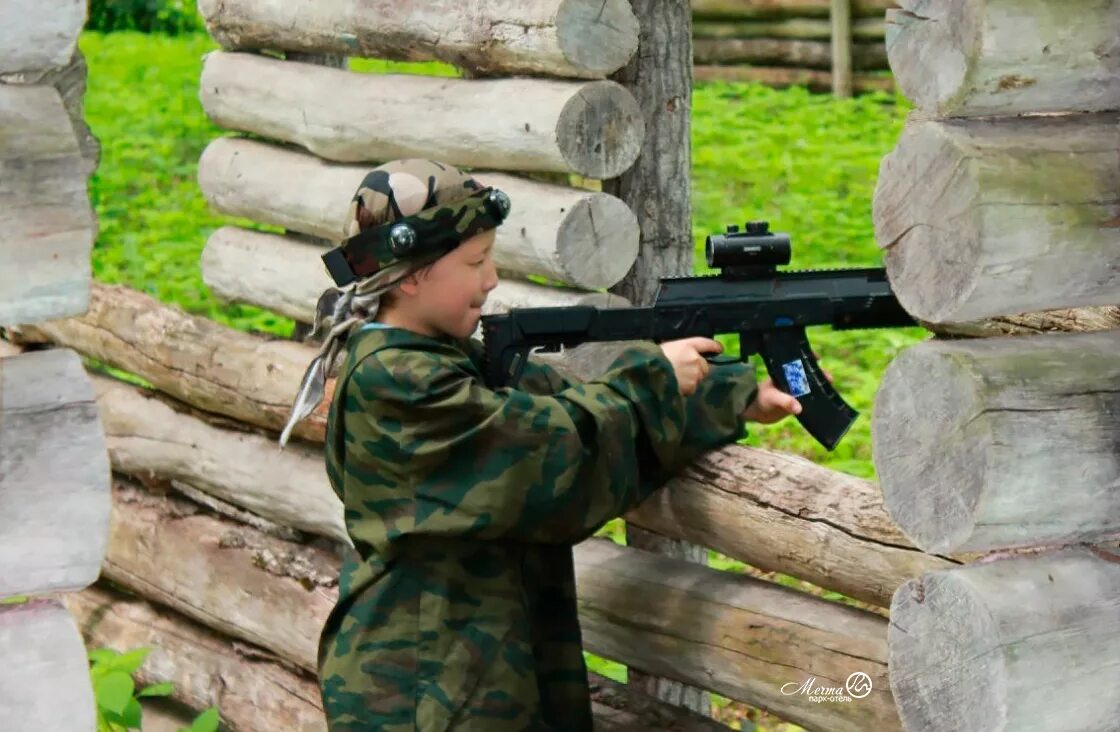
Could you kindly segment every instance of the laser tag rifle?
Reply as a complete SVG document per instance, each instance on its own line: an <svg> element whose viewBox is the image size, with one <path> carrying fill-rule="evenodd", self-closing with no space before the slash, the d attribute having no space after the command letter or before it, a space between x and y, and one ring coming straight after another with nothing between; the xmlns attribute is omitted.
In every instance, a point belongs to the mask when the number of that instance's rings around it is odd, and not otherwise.
<svg viewBox="0 0 1120 732"><path fill-rule="evenodd" d="M644 340L661 342L697 336L738 333L740 357L707 358L714 366L746 360L759 353L775 386L799 399L803 409L797 418L806 430L828 450L834 449L859 414L844 401L824 376L804 332L807 326L829 325L838 330L907 326L917 324L901 307L889 286L884 267L776 272L791 261L790 235L770 232L768 221L752 221L740 232L736 225L705 240L707 265L721 272L711 275L662 278L653 306L605 309L589 306L521 308L482 317L486 383L491 389L517 385L530 351L555 352L589 342Z"/></svg>

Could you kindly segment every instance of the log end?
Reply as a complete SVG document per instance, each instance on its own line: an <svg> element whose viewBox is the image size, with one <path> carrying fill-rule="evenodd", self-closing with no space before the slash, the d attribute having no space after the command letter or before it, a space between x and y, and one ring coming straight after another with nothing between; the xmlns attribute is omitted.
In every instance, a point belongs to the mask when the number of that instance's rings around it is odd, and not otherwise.
<svg viewBox="0 0 1120 732"><path fill-rule="evenodd" d="M1002 655L995 652L1001 634L990 611L966 582L954 576L953 572L936 572L910 580L898 588L892 599L888 632L890 688L904 726L908 730L943 729L984 731L1006 729L1007 713L1007 694Z"/></svg>
<svg viewBox="0 0 1120 732"><path fill-rule="evenodd" d="M629 2L625 0L564 0L557 13L556 25L560 50L571 65L595 75L605 77L626 65L637 50L639 37L639 24Z"/></svg>
<svg viewBox="0 0 1120 732"><path fill-rule="evenodd" d="M645 125L639 104L629 90L614 81L597 81L586 84L570 98L560 113L556 128L556 138L562 157L571 170L586 177L604 179L617 177L630 168L636 160L644 139Z"/></svg>
<svg viewBox="0 0 1120 732"><path fill-rule="evenodd" d="M969 90L973 67L980 52L981 28L977 3L930 3L923 0L902 0L903 9L887 9L885 34L888 63L901 90L918 108L940 116L948 116L961 105Z"/></svg>
<svg viewBox="0 0 1120 732"><path fill-rule="evenodd" d="M635 262L639 252L640 229L636 215L622 200L611 195L599 193L587 196L570 209L560 226L557 235L557 253L566 276L565 280L573 284L590 289L611 287L624 278Z"/></svg>
<svg viewBox="0 0 1120 732"><path fill-rule="evenodd" d="M976 516L986 481L986 466L991 439L985 421L975 419L983 410L978 380L965 356L952 353L936 342L924 342L908 349L889 365L876 396L872 424L873 457L887 510L902 531L918 547L927 553L949 553L965 546L975 530Z"/></svg>

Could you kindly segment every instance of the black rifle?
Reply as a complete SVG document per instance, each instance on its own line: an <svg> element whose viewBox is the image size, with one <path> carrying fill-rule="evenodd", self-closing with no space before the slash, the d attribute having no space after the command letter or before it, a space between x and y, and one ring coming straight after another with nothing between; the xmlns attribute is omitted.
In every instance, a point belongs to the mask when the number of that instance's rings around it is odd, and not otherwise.
<svg viewBox="0 0 1120 732"><path fill-rule="evenodd" d="M752 354L759 353L775 386L799 399L803 409L797 419L828 451L834 449L859 414L833 388L820 369L804 330L809 325L829 325L838 330L916 325L894 296L883 268L836 269L777 272L776 267L789 264L791 251L789 234L770 233L767 222L749 222L741 234L736 226L706 239L707 265L721 271L714 275L662 278L653 306L605 309L587 306L523 308L481 318L486 355L485 378L490 389L517 385L530 351L552 352L589 342L651 340L658 343L688 337L738 333L740 358L707 358L714 365L744 361Z"/></svg>

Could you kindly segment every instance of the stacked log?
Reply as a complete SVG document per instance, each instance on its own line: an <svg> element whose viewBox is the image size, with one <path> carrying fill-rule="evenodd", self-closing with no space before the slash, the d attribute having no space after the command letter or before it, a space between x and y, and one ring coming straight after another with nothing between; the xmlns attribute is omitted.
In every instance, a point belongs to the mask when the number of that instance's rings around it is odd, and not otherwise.
<svg viewBox="0 0 1120 732"><path fill-rule="evenodd" d="M891 78L883 73L887 70L885 10L896 5L890 0L873 0L851 3L850 15L835 15L835 9L844 10L845 3L838 8L833 0L692 0L694 23L694 79L701 81L755 81L779 87L801 84L816 90L834 89L834 82L850 82L855 91L886 90L894 88Z"/></svg>
<svg viewBox="0 0 1120 732"><path fill-rule="evenodd" d="M906 729L1014 730L1093 730L1111 727L1115 719L1114 684L1109 680L1120 645L1118 555L1091 543L1115 543L1120 531L1115 493L1120 484L1120 374L1114 364L1120 343L1120 120L1120 89L1112 60L1120 32L1120 1L1081 4L1067 21L1057 22L1055 3L965 2L928 3L905 0L887 15L888 55L901 87L917 106L894 152L883 161L874 202L876 234L894 290L905 308L940 334L972 338L923 342L902 353L889 367L875 401L873 450L887 510L908 538L927 553L994 552L981 562L931 572L902 585L892 598L890 644L891 685Z"/></svg>
<svg viewBox="0 0 1120 732"><path fill-rule="evenodd" d="M73 618L57 597L86 587L98 577L108 535L109 462L91 385L77 353L62 349L26 354L6 343L0 351L0 658L0 718L11 728L83 732L97 725L85 646ZM62 0L45 13L20 0L0 7L0 305L0 326L10 326L78 314L86 311L95 223L86 182L95 165L98 147L81 116L86 69L76 43L87 12L84 0Z"/></svg>

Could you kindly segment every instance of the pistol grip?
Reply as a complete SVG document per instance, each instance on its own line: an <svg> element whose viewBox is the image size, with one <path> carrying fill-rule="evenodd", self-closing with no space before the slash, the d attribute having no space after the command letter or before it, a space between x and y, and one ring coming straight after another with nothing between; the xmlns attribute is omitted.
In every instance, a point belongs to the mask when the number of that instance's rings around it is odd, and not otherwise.
<svg viewBox="0 0 1120 732"><path fill-rule="evenodd" d="M777 387L797 398L803 408L797 418L804 428L828 450L833 450L852 425L859 413L848 405L823 374L809 344L804 328L785 328L762 333L760 353L770 377Z"/></svg>

